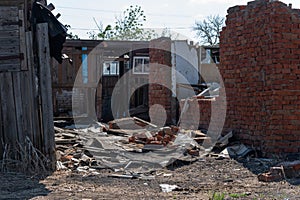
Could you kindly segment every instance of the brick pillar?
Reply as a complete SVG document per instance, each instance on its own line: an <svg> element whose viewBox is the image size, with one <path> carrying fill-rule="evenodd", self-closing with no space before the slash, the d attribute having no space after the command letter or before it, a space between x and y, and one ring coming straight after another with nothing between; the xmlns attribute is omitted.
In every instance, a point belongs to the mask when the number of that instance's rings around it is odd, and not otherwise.
<svg viewBox="0 0 300 200"><path fill-rule="evenodd" d="M149 58L150 56L150 65L149 84L150 82L149 91L149 104L151 121L154 123L162 123L166 120L166 124L172 124L172 114L171 110L172 106L171 75L171 69L172 65L171 60L171 42L170 38L161 38L150 41Z"/></svg>
<svg viewBox="0 0 300 200"><path fill-rule="evenodd" d="M267 154L276 153L300 153L300 98L300 23L300 11L296 9L292 9L282 2L278 1L256 0L258 1L249 2L247 6L236 6L229 9L226 22L226 28L224 28L221 34L220 46L221 64L219 68L225 83L228 106L228 118L230 118L231 126L236 132L241 141Z"/></svg>

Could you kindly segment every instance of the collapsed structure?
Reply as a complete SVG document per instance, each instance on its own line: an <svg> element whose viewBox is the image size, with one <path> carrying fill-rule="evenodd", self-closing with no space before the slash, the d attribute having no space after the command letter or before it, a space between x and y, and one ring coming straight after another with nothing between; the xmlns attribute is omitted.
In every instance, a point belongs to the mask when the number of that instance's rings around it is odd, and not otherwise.
<svg viewBox="0 0 300 200"><path fill-rule="evenodd" d="M211 129L211 132L220 131L224 134L230 130L234 131L236 138L242 142L262 152L266 155L274 154L299 153L300 135L300 125L299 100L300 90L299 86L300 68L299 56L300 34L300 11L279 1L256 0L258 1L249 2L247 6L236 6L229 9L227 17L226 24L221 33L220 48L221 62L219 68L226 92L222 91L220 97L212 99L192 99L188 100L189 107L183 116L188 123L184 126L191 126L196 120L201 128ZM181 107L185 104L186 100L182 100ZM225 124L222 130L220 124ZM223 114L214 114L216 111ZM224 109L226 113L225 118Z"/></svg>
<svg viewBox="0 0 300 200"><path fill-rule="evenodd" d="M148 109L152 107L149 112L155 122L160 122L165 119L168 124L176 124L179 120L183 128L195 129L202 128L207 129L212 134L218 135L233 130L236 137L244 143L266 154L277 153L299 153L300 132L299 103L299 79L300 11L278 1L256 0L258 1L249 2L247 6L236 6L229 9L225 27L222 31L220 43L220 64L205 69L204 59L200 57L204 54L200 49L183 43L179 41L172 41L166 38L161 38L144 44L142 52L135 51L136 55L127 52L127 57L122 54L123 58L118 58L119 62L128 61L127 69L136 70L132 66L135 59L147 59L150 63L148 68L143 68L141 73L135 73L129 85L150 80L149 85L137 90L133 96L137 99L129 102L134 107L146 104ZM202 83L217 82L221 85L220 96L216 98L204 99L195 98L185 99L196 93L184 84L191 86ZM103 109L111 104L103 104L103 95L107 94L105 86L100 84L102 88L97 94L97 114L99 120L103 115ZM102 46L112 51L110 42L103 42ZM129 86L125 96L131 95ZM187 101L189 106L182 110ZM163 107L163 112L157 104ZM110 90L109 99L112 95ZM116 85L109 85L113 88ZM103 65L103 60L99 66ZM117 82L118 78L113 83Z"/></svg>
<svg viewBox="0 0 300 200"><path fill-rule="evenodd" d="M228 106L227 118L228 120L227 124L236 131L236 134L241 141L258 149L266 153L296 153L300 151L300 115L299 111L300 105L299 101L300 91L300 63L299 59L300 53L299 49L300 45L300 9L294 9L279 1L274 1L258 0L260 1L249 2L247 6L237 6L229 9L225 27L221 34L221 62L220 71L224 80L226 90Z"/></svg>
<svg viewBox="0 0 300 200"><path fill-rule="evenodd" d="M72 110L74 116L83 114L97 120L119 118L145 112L151 117L152 122L161 126L180 123L181 128L192 129L208 129L208 134L214 142L220 134L233 130L235 136L242 142L268 155L273 154L300 153L300 114L299 110L300 82L300 11L278 1L258 0L251 2L246 6L236 6L229 9L225 28L222 29L220 44L221 59L215 54L218 65L211 66L211 51L217 51L218 47L209 47L201 48L186 41L172 41L168 38L159 38L149 42L115 41L68 41L63 52L71 55L71 59L62 61L57 53L62 49L49 49L48 35L61 45L64 37L64 32L56 34L41 27L37 29L41 35L36 33L28 18L32 1L21 1L6 2L0 4L1 15L0 42L7 46L9 50L0 47L0 75L2 83L0 87L0 119L1 123L0 132L1 139L0 152L4 159L18 158L17 152L9 153L9 147L23 146L25 140L46 156L45 161L51 161L49 168L53 168L55 164L52 107L52 100L50 94L51 87L49 59L50 55L57 57L60 63L52 60L52 79L54 106L54 112ZM209 83L216 82L221 86L218 97L195 96L194 86L201 87L201 83ZM37 3L36 8L48 11L41 5ZM119 98L112 99L115 91ZM112 102L116 103L118 107L111 107ZM119 100L126 104L119 104ZM32 38L35 33L37 37Z"/></svg>

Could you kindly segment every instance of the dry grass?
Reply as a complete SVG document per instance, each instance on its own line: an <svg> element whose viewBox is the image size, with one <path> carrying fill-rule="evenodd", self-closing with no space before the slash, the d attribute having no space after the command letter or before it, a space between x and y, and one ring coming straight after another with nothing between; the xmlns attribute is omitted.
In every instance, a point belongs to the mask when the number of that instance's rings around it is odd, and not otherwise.
<svg viewBox="0 0 300 200"><path fill-rule="evenodd" d="M32 175L40 175L47 174L48 170L47 169L48 164L49 166L49 162L48 160L39 150L34 147L31 141L28 137L25 137L25 142L21 144L21 143L17 142L15 145L7 144L3 145L5 146L4 152L2 158L4 158L0 161L1 167L1 172L19 172Z"/></svg>

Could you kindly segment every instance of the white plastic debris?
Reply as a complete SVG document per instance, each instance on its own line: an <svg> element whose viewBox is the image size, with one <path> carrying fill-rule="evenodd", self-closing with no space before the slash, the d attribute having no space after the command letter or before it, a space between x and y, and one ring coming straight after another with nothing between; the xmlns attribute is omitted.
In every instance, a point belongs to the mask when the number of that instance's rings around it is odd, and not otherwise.
<svg viewBox="0 0 300 200"><path fill-rule="evenodd" d="M176 185L162 184L160 184L160 186L163 192L169 192L173 191L179 187Z"/></svg>
<svg viewBox="0 0 300 200"><path fill-rule="evenodd" d="M173 144L176 145L183 146L187 148L191 146L195 146L193 147L197 146L196 147L200 145L194 140L194 139L190 137L186 134L183 134L179 133Z"/></svg>

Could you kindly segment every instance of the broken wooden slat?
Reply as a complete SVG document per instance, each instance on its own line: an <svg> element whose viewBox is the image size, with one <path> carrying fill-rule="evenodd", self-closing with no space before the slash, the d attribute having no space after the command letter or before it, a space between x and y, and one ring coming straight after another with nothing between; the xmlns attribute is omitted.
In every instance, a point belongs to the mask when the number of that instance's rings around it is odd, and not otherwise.
<svg viewBox="0 0 300 200"><path fill-rule="evenodd" d="M147 130L145 129L131 129L133 130L125 129L109 129L108 132L110 134L124 136L131 136L135 134L139 134L147 132Z"/></svg>
<svg viewBox="0 0 300 200"><path fill-rule="evenodd" d="M77 142L76 141L78 140L74 139L58 139L58 137L55 141L55 142L57 145L68 144L76 144Z"/></svg>
<svg viewBox="0 0 300 200"><path fill-rule="evenodd" d="M158 128L158 126L156 125L141 119L137 117L133 117L133 119L146 125L148 125L154 128Z"/></svg>
<svg viewBox="0 0 300 200"><path fill-rule="evenodd" d="M63 132L68 133L69 133L73 134L78 135L78 132L76 131L66 129L62 129L57 127L54 127L54 130L60 133L65 133Z"/></svg>
<svg viewBox="0 0 300 200"><path fill-rule="evenodd" d="M51 162L52 169L55 169L55 164L56 160L55 155L54 127L53 117L52 94L51 80L50 63L50 53L48 33L48 23L37 24L37 34L38 51L39 63L40 77L39 75L40 82L41 100L41 104L43 131L43 138L44 152Z"/></svg>

